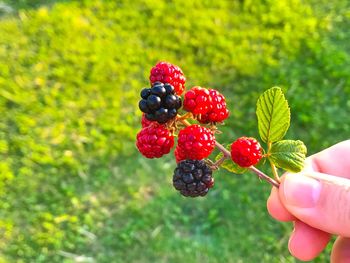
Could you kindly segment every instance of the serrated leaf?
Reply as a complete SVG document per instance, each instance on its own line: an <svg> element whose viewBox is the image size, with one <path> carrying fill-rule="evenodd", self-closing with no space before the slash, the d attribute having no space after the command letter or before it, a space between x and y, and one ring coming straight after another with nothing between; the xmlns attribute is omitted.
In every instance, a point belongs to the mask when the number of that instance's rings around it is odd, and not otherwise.
<svg viewBox="0 0 350 263"><path fill-rule="evenodd" d="M282 139L286 133L289 127L290 123L290 109L281 88L277 87L274 87L264 92L259 98L257 102L257 106L256 113L258 121L258 125L259 133L261 138L265 143L274 142L278 141Z"/></svg>
<svg viewBox="0 0 350 263"><path fill-rule="evenodd" d="M307 149L303 142L298 140L294 141L295 140L282 140L273 144L268 155L269 160L278 167L292 172L300 172L304 166L304 162L306 157Z"/></svg>
<svg viewBox="0 0 350 263"><path fill-rule="evenodd" d="M247 170L247 168L240 167L240 166L235 163L230 159L226 159L221 165L221 167L229 171L230 172L237 174L242 174L246 172ZM215 160L217 161L223 157L223 153L220 153L216 156Z"/></svg>

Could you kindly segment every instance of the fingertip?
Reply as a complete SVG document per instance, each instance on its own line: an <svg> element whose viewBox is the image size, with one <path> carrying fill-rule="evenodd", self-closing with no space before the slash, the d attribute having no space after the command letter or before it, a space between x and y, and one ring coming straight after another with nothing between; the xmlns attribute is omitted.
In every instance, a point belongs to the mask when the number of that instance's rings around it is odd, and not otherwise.
<svg viewBox="0 0 350 263"><path fill-rule="evenodd" d="M285 208L280 200L277 188L273 187L271 191L270 195L267 201L267 209L269 213L274 219L285 222L295 220L295 217Z"/></svg>
<svg viewBox="0 0 350 263"><path fill-rule="evenodd" d="M350 262L350 238L338 237L333 246L332 252L331 255L331 262L334 263L343 263Z"/></svg>
<svg viewBox="0 0 350 263"><path fill-rule="evenodd" d="M309 261L313 259L320 254L327 245L331 237L330 234L314 228L298 220L295 223L294 230L290 238L288 246L289 250L292 255L300 260L305 261Z"/></svg>

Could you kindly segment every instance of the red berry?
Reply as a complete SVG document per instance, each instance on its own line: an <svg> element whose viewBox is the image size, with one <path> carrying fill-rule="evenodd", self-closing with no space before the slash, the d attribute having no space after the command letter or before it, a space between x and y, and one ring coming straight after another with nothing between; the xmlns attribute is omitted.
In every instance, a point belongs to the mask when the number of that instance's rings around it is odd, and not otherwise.
<svg viewBox="0 0 350 263"><path fill-rule="evenodd" d="M137 135L137 140L136 145L138 149L142 155L148 158L159 158L165 154L169 153L174 144L174 137L170 131L163 125L151 125L142 129Z"/></svg>
<svg viewBox="0 0 350 263"><path fill-rule="evenodd" d="M185 159L198 160L204 159L210 155L213 150L215 146L215 138L212 131L207 128L195 124L187 127L181 130L178 135L178 146L177 144L178 152L178 156L185 157Z"/></svg>
<svg viewBox="0 0 350 263"><path fill-rule="evenodd" d="M198 86L195 86L185 93L183 106L185 110L193 113L194 114L205 114L211 110L213 106L212 105L212 99L210 95L209 90Z"/></svg>
<svg viewBox="0 0 350 263"><path fill-rule="evenodd" d="M163 83L167 83L171 84L174 88L177 95L181 95L183 92L185 88L185 83L186 79L181 69L177 66L170 63L161 61L162 62L159 62L151 69L150 74L150 81L151 85L158 81Z"/></svg>
<svg viewBox="0 0 350 263"><path fill-rule="evenodd" d="M212 109L208 112L199 116L198 120L200 123L221 122L225 120L229 115L229 112L226 106L226 102L225 97L216 90L214 89L209 89L209 92L212 100Z"/></svg>
<svg viewBox="0 0 350 263"><path fill-rule="evenodd" d="M262 149L259 143L255 138L247 137L241 137L232 143L231 148L231 156L232 160L240 166L243 167L249 167L258 163L262 157Z"/></svg>

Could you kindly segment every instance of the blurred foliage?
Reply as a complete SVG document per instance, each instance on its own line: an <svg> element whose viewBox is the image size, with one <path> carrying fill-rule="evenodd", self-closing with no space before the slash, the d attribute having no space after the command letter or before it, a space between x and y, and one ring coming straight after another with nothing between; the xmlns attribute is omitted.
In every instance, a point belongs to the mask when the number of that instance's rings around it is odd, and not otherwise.
<svg viewBox="0 0 350 263"><path fill-rule="evenodd" d="M148 0L130 1L38 1L4 1L14 11L2 12L0 23L0 163L0 261L11 262L294 262L286 248L290 226L272 221L265 210L265 200L270 188L247 175L234 178L224 171L217 173L216 186L205 199L182 199L171 187L171 172L175 164L172 156L159 160L146 160L136 154L133 141L139 126L138 95L140 88L147 86L149 69L159 60L167 60L181 67L187 77L187 88L197 84L218 89L227 96L231 115L218 139L227 144L240 135L258 136L254 105L259 93L277 84L284 89L292 111L292 122L287 137L303 140L312 153L348 137L350 130L349 114L350 102L350 65L349 34L350 4L345 0L333 2L325 1L278 0L211 1L187 0L165 1ZM315 262L325 262L329 250Z"/></svg>

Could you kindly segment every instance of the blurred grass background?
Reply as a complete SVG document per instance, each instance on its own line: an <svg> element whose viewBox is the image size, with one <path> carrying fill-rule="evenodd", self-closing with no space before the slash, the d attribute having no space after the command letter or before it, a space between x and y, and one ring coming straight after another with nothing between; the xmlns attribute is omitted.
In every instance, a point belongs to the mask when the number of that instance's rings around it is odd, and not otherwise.
<svg viewBox="0 0 350 263"><path fill-rule="evenodd" d="M133 140L140 127L140 113L137 109L140 89L148 85L149 70L158 60L166 60L181 66L187 78L187 87L198 85L216 88L226 96L232 114L217 139L223 143L229 143L241 135L257 136L255 105L258 94L277 84L284 89L292 110L292 123L287 138L304 140L311 154L349 137L350 87L350 2L346 0L333 1L269 0L214 1L182 0L55 1L9 0L0 4L0 237L0 262L298 262L288 254L287 243L292 224L273 221L267 213L265 203L270 187L250 175L236 176L222 170L216 173L216 184L205 199L184 199L172 188L171 180L175 162L172 154L159 160L147 160L136 153ZM313 262L327 262L330 247Z"/></svg>

